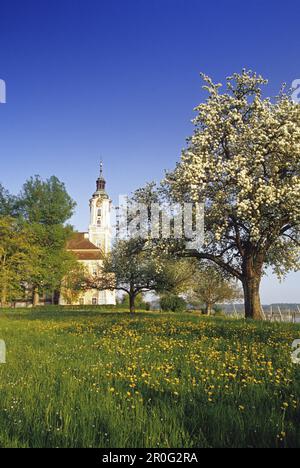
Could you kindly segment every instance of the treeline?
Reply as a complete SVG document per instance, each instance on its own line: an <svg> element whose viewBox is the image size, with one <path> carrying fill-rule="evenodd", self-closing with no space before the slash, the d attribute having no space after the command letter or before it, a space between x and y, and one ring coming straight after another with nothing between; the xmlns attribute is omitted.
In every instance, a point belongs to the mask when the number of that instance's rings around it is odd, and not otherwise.
<svg viewBox="0 0 300 468"><path fill-rule="evenodd" d="M236 281L220 269L206 261L199 262L194 259L177 257L174 253L162 249L160 243L155 246L146 239L135 237L130 239L116 240L111 252L104 258L103 265L99 267L99 271L85 277L86 288L97 290L115 290L125 295L124 301L128 306L132 314L137 308L141 308L143 301L143 294L151 292L160 298L161 310L178 311L186 310L188 304L196 308L204 310L207 315L212 314L217 303L230 302L240 300L242 296L242 292Z"/></svg>
<svg viewBox="0 0 300 468"><path fill-rule="evenodd" d="M2 308L18 300L23 300L37 306L40 295L50 297L53 303L58 302L59 293L63 279L67 273L76 268L77 264L76 260L71 253L66 251L66 242L72 234L72 227L66 223L72 215L76 205L67 192L64 184L53 176L44 181L38 175L26 181L20 193L16 196L12 195L0 184L0 301Z"/></svg>

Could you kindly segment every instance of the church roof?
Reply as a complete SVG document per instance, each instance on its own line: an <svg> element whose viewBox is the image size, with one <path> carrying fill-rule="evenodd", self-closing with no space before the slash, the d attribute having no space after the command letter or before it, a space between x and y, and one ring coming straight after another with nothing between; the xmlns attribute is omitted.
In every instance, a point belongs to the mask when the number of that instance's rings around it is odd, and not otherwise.
<svg viewBox="0 0 300 468"><path fill-rule="evenodd" d="M103 258L103 254L102 250L95 245L86 237L87 233L74 233L74 234L67 244L67 249L73 252L78 259L79 260L99 260Z"/></svg>
<svg viewBox="0 0 300 468"><path fill-rule="evenodd" d="M97 246L92 243L89 239L85 237L85 233L74 233L73 237L68 241L67 248L70 250L100 250Z"/></svg>
<svg viewBox="0 0 300 468"><path fill-rule="evenodd" d="M74 254L78 260L101 260L103 259L103 255L101 250L99 249L96 251L73 251Z"/></svg>

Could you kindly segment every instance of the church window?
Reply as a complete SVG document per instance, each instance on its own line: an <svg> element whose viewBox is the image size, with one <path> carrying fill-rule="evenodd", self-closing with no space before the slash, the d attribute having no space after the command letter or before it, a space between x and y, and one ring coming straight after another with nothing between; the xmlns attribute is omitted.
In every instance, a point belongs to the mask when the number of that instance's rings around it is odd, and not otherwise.
<svg viewBox="0 0 300 468"><path fill-rule="evenodd" d="M92 298L92 305L97 305L98 304L98 300L97 297L93 297L95 298Z"/></svg>
<svg viewBox="0 0 300 468"><path fill-rule="evenodd" d="M101 209L98 209L98 217L101 217L102 216L102 212Z"/></svg>
<svg viewBox="0 0 300 468"><path fill-rule="evenodd" d="M98 218L97 223L98 226L101 226L101 220L102 219Z"/></svg>
<svg viewBox="0 0 300 468"><path fill-rule="evenodd" d="M106 295L105 291L100 291L100 296L99 300L100 302L98 303L102 304L105 304L106 302Z"/></svg>

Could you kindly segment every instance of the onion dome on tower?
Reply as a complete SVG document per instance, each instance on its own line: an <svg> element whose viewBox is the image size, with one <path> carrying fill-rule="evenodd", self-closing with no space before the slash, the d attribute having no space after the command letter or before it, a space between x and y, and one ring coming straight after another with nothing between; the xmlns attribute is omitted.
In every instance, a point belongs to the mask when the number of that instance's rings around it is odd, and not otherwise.
<svg viewBox="0 0 300 468"><path fill-rule="evenodd" d="M100 175L96 182L97 192L105 192L106 182L105 178L103 176L103 163L101 160L100 167Z"/></svg>

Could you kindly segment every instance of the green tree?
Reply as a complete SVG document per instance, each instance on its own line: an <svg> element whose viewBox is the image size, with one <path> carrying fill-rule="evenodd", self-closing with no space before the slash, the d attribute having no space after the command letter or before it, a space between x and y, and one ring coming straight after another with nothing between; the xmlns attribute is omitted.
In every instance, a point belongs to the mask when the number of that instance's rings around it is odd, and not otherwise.
<svg viewBox="0 0 300 468"><path fill-rule="evenodd" d="M45 181L43 181L38 175L29 179L24 185L19 198L18 207L25 219L31 223L43 224L47 226L52 226L64 224L73 215L76 204L69 195L64 184L57 177L53 176Z"/></svg>
<svg viewBox="0 0 300 468"><path fill-rule="evenodd" d="M222 304L227 302L238 301L242 299L243 293L236 280L232 279L230 275L214 265L206 264L202 264L193 278L193 286L187 298L193 303L197 302L205 305L205 310L207 315L211 315L213 309L216 304Z"/></svg>
<svg viewBox="0 0 300 468"><path fill-rule="evenodd" d="M61 288L61 293L66 302L71 304L78 301L81 296L83 291L85 291L86 287L86 278L87 274L84 265L78 262L75 257L70 259L70 263L64 262L64 266L67 267L62 281Z"/></svg>
<svg viewBox="0 0 300 468"><path fill-rule="evenodd" d="M143 293L160 289L163 281L163 273L155 258L148 254L150 253L144 250L145 243L143 239L130 239L128 240L119 240L115 245L111 253L105 258L103 267L99 269L98 273L87 279L88 287L100 290L116 290L125 292L129 297L129 305L131 314L135 312L136 302L137 296Z"/></svg>
<svg viewBox="0 0 300 468"><path fill-rule="evenodd" d="M18 208L23 217L30 225L40 251L35 263L35 267L31 279L33 301L33 305L37 305L39 301L39 294L44 293L54 295L56 291L60 290L64 276L66 275L70 268L73 268L75 260L71 253L66 251L66 245L68 240L72 234L72 228L64 224L72 215L74 211L75 203L66 191L65 185L53 176L44 182L39 176L35 176L27 181L24 185L18 201Z"/></svg>
<svg viewBox="0 0 300 468"><path fill-rule="evenodd" d="M38 305L40 295L45 294L52 297L60 291L62 286L63 280L70 270L74 269L74 265L77 261L73 254L66 250L66 244L72 233L72 229L61 225L48 226L35 223L30 225L31 231L33 232L36 242L39 247L39 253L36 257L31 277L32 297L34 306Z"/></svg>
<svg viewBox="0 0 300 468"><path fill-rule="evenodd" d="M176 295L171 294L167 294L163 296L162 296L160 300L160 306L163 311L182 312L186 310L187 306L186 302L183 298Z"/></svg>
<svg viewBox="0 0 300 468"><path fill-rule="evenodd" d="M136 297L135 304L136 309L144 310L148 310L150 309L150 305L147 301L146 303L142 294ZM128 294L125 294L122 299L120 303L124 308L129 308L130 305L129 298Z"/></svg>
<svg viewBox="0 0 300 468"><path fill-rule="evenodd" d="M0 216L15 216L17 213L17 198L12 195L4 188L2 184L0 184Z"/></svg>
<svg viewBox="0 0 300 468"><path fill-rule="evenodd" d="M161 266L161 270L163 273L159 287L157 292L164 295L166 291L170 294L175 296L187 294L194 285L195 276L199 271L198 262L193 259L188 259L167 255L160 252L159 249L153 251L153 255L157 255L157 260Z"/></svg>
<svg viewBox="0 0 300 468"><path fill-rule="evenodd" d="M88 279L88 284L90 288L101 290L117 290L125 292L129 298L129 305L131 313L135 313L136 303L136 298L140 295L146 292L155 292L160 295L168 293L178 294L187 290L192 278L192 273L191 266L193 262L180 259L176 261L159 255L158 250L151 252L145 239L135 238L127 240L119 240L115 245L111 253L104 260L103 268L99 268L98 274L93 276Z"/></svg>
<svg viewBox="0 0 300 468"><path fill-rule="evenodd" d="M2 307L6 306L10 302L20 296L22 292L26 287L32 276L34 269L34 261L39 254L39 247L36 245L34 236L30 228L25 224L19 220L5 216L0 216L0 279L1 303Z"/></svg>

